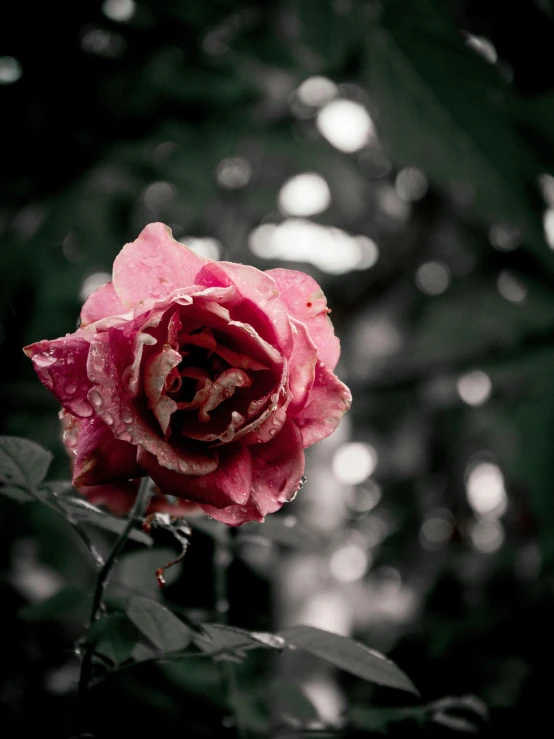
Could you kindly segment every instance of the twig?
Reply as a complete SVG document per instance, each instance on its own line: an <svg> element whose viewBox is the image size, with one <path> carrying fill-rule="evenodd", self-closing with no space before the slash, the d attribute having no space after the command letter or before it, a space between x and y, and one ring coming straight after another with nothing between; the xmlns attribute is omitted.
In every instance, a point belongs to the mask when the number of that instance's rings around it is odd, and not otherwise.
<svg viewBox="0 0 554 739"><path fill-rule="evenodd" d="M128 539L130 533L136 521L143 518L151 496L151 481L147 477L142 479L133 507L129 515L126 526L117 539L113 548L99 574L95 588L87 635L94 624L101 616L103 595L111 573ZM80 725L85 719L85 711L87 695L92 676L93 662L92 663L93 651L90 644L85 641L81 666L73 724L79 731ZM74 731L75 735L78 735L78 731Z"/></svg>

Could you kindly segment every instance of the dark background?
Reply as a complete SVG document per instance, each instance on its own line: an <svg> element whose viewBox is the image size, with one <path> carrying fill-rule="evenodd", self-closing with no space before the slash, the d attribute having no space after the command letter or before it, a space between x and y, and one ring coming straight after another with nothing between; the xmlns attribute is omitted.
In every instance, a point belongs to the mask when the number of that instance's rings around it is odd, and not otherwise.
<svg viewBox="0 0 554 739"><path fill-rule="evenodd" d="M274 542L244 538L230 569L230 622L247 628L270 629L303 621L352 635L391 656L414 680L426 705L447 696L475 695L452 711L427 713L420 724L366 711L371 707L417 705L417 700L312 666L252 656L239 670L242 707L250 733L265 736L281 690L261 690L273 676L301 682L324 720L348 715L362 737L382 728L396 735L448 736L472 728L485 735L549 724L553 608L554 506L554 254L554 228L547 214L554 205L554 6L550 1L296 0L275 3L240 0L112 0L103 3L11 3L3 9L0 27L1 168L0 173L0 312L2 433L31 438L56 453L51 477L68 476L54 401L36 379L21 346L74 331L86 278L110 271L114 256L152 220L170 224L176 238L216 239L220 257L265 269L279 265L311 272L324 288L344 350L338 374L353 389L353 408L336 436L311 452L306 488L278 519L315 531L319 543L312 552ZM3 634L0 686L2 725L22 733L64 736L77 669L72 644L82 636L86 610L81 599L47 616L27 609L67 587L90 593L94 573L64 521L37 505L2 500L0 511L1 591ZM98 735L143 734L149 720L161 735L212 736L236 731L225 711L217 669L209 663L132 670L96 691ZM330 95L362 105L378 132L353 152L333 147L317 125L324 104L309 104L298 87L318 75L333 82ZM182 569L163 597L185 613L213 614L212 538L196 531ZM325 178L332 198L328 208L310 217L311 243L277 199L285 180L309 171ZM160 562L137 546L122 565L117 587L152 591L150 574ZM271 242L249 238L261 224L292 224L279 257L263 257ZM358 236L378 261L367 268L344 235ZM334 232L336 255L322 261L320 240Z"/></svg>

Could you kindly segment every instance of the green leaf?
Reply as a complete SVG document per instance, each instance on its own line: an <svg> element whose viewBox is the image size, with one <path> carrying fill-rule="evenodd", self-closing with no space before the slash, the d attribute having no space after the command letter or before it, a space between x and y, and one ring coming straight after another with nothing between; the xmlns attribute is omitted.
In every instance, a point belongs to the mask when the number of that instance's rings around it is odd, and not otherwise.
<svg viewBox="0 0 554 739"><path fill-rule="evenodd" d="M387 3L379 22L373 25L368 40L370 93L379 114L377 124L397 163L420 167L435 183L461 188L470 197L476 211L487 219L495 219L514 225L527 235L529 242L543 263L554 269L554 257L546 247L540 213L530 201L524 175L534 169L533 158L512 124L509 92L498 71L465 44L462 34L446 19L441 18L439 5L429 0L414 5L396 0Z"/></svg>
<svg viewBox="0 0 554 739"><path fill-rule="evenodd" d="M82 590L73 586L67 586L49 598L37 604L30 605L25 607L20 610L18 615L25 621L41 621L62 619L70 615L77 609L81 608L87 603L89 599Z"/></svg>
<svg viewBox="0 0 554 739"><path fill-rule="evenodd" d="M128 553L120 560L117 566L117 580L126 590L147 596L153 599L159 599L160 589L156 575L157 570L176 557L174 550L167 547L156 547L150 550L141 550ZM166 581L169 586L178 579L182 571L182 565L178 564L166 570Z"/></svg>
<svg viewBox="0 0 554 739"><path fill-rule="evenodd" d="M191 632L184 623L165 607L151 600L138 596L132 596L129 601L127 612L128 617L143 634L162 652L178 651L185 648L191 642Z"/></svg>
<svg viewBox="0 0 554 739"><path fill-rule="evenodd" d="M285 639L288 644L304 650L322 659L363 679L382 685L408 691L420 695L410 679L391 661L383 655L352 639L309 626L297 626L282 630L278 633Z"/></svg>
<svg viewBox="0 0 554 739"><path fill-rule="evenodd" d="M0 484L0 494L17 501L21 503L30 502L34 501L36 499L34 497L20 488L9 485Z"/></svg>
<svg viewBox="0 0 554 739"><path fill-rule="evenodd" d="M137 643L139 636L139 631L128 619L125 615L116 613L100 619L93 624L88 635L88 642L94 647L94 651L117 666L129 659Z"/></svg>
<svg viewBox="0 0 554 739"><path fill-rule="evenodd" d="M127 523L127 519L115 516L88 502L85 498L72 496L56 496L57 503L65 509L73 520L80 522L84 522L118 534L122 533ZM153 542L151 537L138 528L133 528L129 534L129 538L140 543L150 546Z"/></svg>
<svg viewBox="0 0 554 739"><path fill-rule="evenodd" d="M13 486L21 486L28 489L33 488L40 484L45 477L53 457L51 453L32 441L18 437L2 436L0 440L0 483Z"/></svg>
<svg viewBox="0 0 554 739"><path fill-rule="evenodd" d="M223 651L236 652L241 652L246 649L259 648L273 648L281 649L287 645L284 639L278 635L266 632L253 632L236 627L218 624L202 624L203 635L195 635L194 640L195 644L206 653L218 653Z"/></svg>

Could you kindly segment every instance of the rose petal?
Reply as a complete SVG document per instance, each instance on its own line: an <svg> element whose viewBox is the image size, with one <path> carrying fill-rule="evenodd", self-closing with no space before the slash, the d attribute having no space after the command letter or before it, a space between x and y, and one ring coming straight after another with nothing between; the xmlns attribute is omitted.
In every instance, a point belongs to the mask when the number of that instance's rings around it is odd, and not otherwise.
<svg viewBox="0 0 554 739"><path fill-rule="evenodd" d="M95 362L90 362L88 368L89 376L94 385L89 392L89 398L95 408L96 412L110 428L116 438L136 444L157 457L159 464L178 473L194 474L207 474L216 468L218 463L217 452L206 449L189 440L186 444L180 444L173 440L171 445L161 436L159 426L150 421L143 398L132 398L122 380L122 375L132 358L132 339L126 332L133 333L133 325L129 323L119 329L113 328L95 336L93 341Z"/></svg>
<svg viewBox="0 0 554 739"><path fill-rule="evenodd" d="M110 429L97 415L80 422L80 426L73 472L73 483L75 487L84 486L92 486L141 476L143 473L136 460L137 448L133 445L115 438Z"/></svg>
<svg viewBox="0 0 554 739"><path fill-rule="evenodd" d="M294 420L301 431L304 449L309 446L327 437L335 430L344 414L350 407L352 398L350 391L328 368L325 364L317 362L315 379L308 403Z"/></svg>
<svg viewBox="0 0 554 739"><path fill-rule="evenodd" d="M312 340L318 348L320 360L332 370L336 367L340 354L340 341L335 335L332 323L328 316L327 301L320 287L312 277L299 271L278 268L266 271L266 274L272 277L280 292L280 298L291 316L305 324Z"/></svg>
<svg viewBox="0 0 554 739"><path fill-rule="evenodd" d="M139 478L127 481L93 486L82 486L78 490L88 501L94 505L106 507L110 512L116 515L125 515L129 513L135 500L140 482ZM203 513L197 504L181 499L175 502L169 502L163 494L154 494L147 509L147 514L154 513L167 513L176 518L195 516Z"/></svg>
<svg viewBox="0 0 554 739"><path fill-rule="evenodd" d="M179 474L159 465L155 457L139 448L138 459L139 463L164 494L172 495L190 500L209 504L217 508L228 506L234 503L242 504L248 500L252 484L252 469L250 453L247 448L240 444L236 444L226 447L221 447L220 459L217 469L208 474L196 476Z"/></svg>
<svg viewBox="0 0 554 739"><path fill-rule="evenodd" d="M305 325L291 317L291 323L293 327L294 343L293 351L289 361L289 387L292 397L289 408L291 414L295 415L306 405L315 379L315 370L318 359L318 350L311 338Z"/></svg>
<svg viewBox="0 0 554 739"><path fill-rule="evenodd" d="M246 503L227 507L220 509L207 505L200 506L207 514L220 521L229 525L239 525L248 521L263 521L265 516L280 509L284 503L293 499L299 487L304 471L304 456L301 433L289 418L280 433L272 440L266 444L252 445L248 447L251 456L252 484L250 498Z"/></svg>
<svg viewBox="0 0 554 739"><path fill-rule="evenodd" d="M172 414L177 410L177 403L166 395L161 395L165 388L167 378L171 371L179 365L182 360L181 355L166 343L159 353L150 355L144 362L143 373L143 380L145 393L148 400L148 404L158 421L164 436L166 435Z"/></svg>
<svg viewBox="0 0 554 739"><path fill-rule="evenodd" d="M101 319L108 317L126 313L126 310L116 293L112 282L108 282L90 294L82 307L80 319L82 327Z"/></svg>
<svg viewBox="0 0 554 739"><path fill-rule="evenodd" d="M227 262L209 262L196 276L196 283L210 287L235 285L237 292L237 301L231 310L233 319L252 325L261 336L288 358L291 354L293 346L293 335L287 313L280 300L278 288L271 277L253 267Z"/></svg>
<svg viewBox="0 0 554 739"><path fill-rule="evenodd" d="M86 371L87 358L90 346L89 339L84 332L77 332L52 341L44 340L27 346L23 350L27 356L31 358L36 372L40 380L55 396L63 407L79 418L87 418L93 414L93 409L87 397L91 384Z"/></svg>
<svg viewBox="0 0 554 739"><path fill-rule="evenodd" d="M113 270L113 283L118 296L125 306L133 307L147 299L159 299L180 288L186 288L194 284L197 272L210 261L196 254L186 247L173 239L170 229L160 222L147 225L134 242L126 244L114 261Z"/></svg>

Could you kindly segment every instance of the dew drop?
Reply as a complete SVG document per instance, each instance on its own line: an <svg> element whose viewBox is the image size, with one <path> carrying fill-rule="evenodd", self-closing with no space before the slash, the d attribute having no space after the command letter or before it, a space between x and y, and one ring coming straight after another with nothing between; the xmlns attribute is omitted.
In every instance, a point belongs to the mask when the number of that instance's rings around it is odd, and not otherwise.
<svg viewBox="0 0 554 739"><path fill-rule="evenodd" d="M114 421L114 419L112 415L110 413L106 413L103 417L104 422L109 426L113 425Z"/></svg>
<svg viewBox="0 0 554 739"><path fill-rule="evenodd" d="M131 413L128 411L124 411L122 415L122 419L125 424L129 424L133 421L133 417Z"/></svg>
<svg viewBox="0 0 554 739"><path fill-rule="evenodd" d="M130 434L126 432L122 432L124 433L119 434L118 438L122 441L127 442L131 442L132 440L132 438Z"/></svg>
<svg viewBox="0 0 554 739"><path fill-rule="evenodd" d="M33 357L34 362L37 366L41 368L45 368L51 365L56 362L56 357L50 355L44 354L38 354Z"/></svg>
<svg viewBox="0 0 554 739"><path fill-rule="evenodd" d="M273 437L274 436L277 434L277 429L275 428L271 428L269 432L269 435Z"/></svg>
<svg viewBox="0 0 554 739"><path fill-rule="evenodd" d="M178 465L180 471L184 473L188 472L189 470L189 465L186 461L182 460L179 460Z"/></svg>
<svg viewBox="0 0 554 739"><path fill-rule="evenodd" d="M89 399L93 405L97 408L101 407L102 403L102 398L100 394L97 389L93 389L91 390L90 390L88 395Z"/></svg>
<svg viewBox="0 0 554 739"><path fill-rule="evenodd" d="M72 395L77 391L77 387L76 385L71 383L72 384L67 385L66 390L66 391L68 395Z"/></svg>

